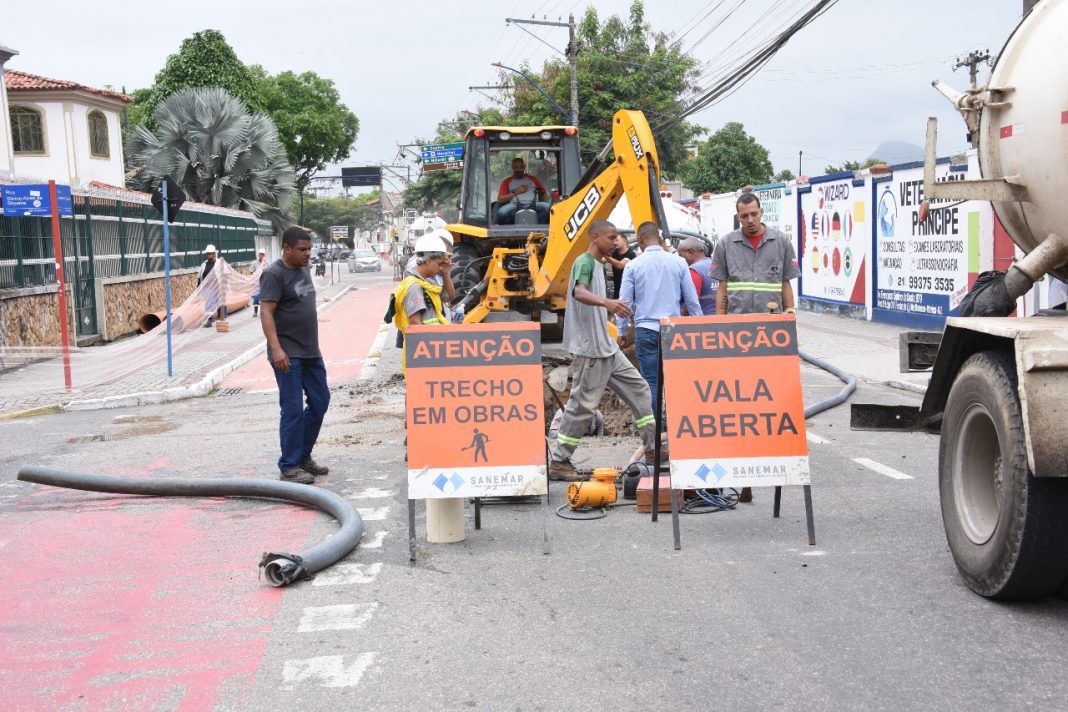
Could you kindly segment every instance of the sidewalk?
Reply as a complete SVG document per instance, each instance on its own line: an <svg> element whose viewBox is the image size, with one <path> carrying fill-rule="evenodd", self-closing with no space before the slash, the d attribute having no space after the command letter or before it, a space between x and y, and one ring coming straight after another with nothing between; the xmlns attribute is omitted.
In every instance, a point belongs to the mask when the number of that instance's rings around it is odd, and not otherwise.
<svg viewBox="0 0 1068 712"><path fill-rule="evenodd" d="M826 360L864 381L883 384L921 393L926 390L930 372L901 373L899 369L899 333L911 330L898 326L830 315L799 311L797 315L799 347L809 354Z"/></svg>
<svg viewBox="0 0 1068 712"><path fill-rule="evenodd" d="M213 390L227 374L263 353L265 342L259 320L249 307L230 314L228 334L199 328L181 335L173 357L173 377L167 377L165 338L153 334L133 337L102 346L71 350L72 391L64 390L63 357L55 356L0 374L0 418L64 409L72 410L117 407L161 402L205 395ZM340 279L317 278L317 300L320 312L331 307L356 285L356 276L342 269Z"/></svg>
<svg viewBox="0 0 1068 712"><path fill-rule="evenodd" d="M258 319L247 308L230 315L230 333L218 333L213 329L199 329L185 336L186 341L174 360L174 378L166 376L165 352L150 355L141 368L129 356L134 339L78 350L72 368L74 391L64 391L62 359L57 357L0 374L0 418L60 409L76 410L149 404L205 395L218 387L249 391L274 389L273 379L263 355L264 340ZM808 312L797 313L800 347L810 354L830 361L862 380L922 392L929 378L929 372L901 374L898 369L898 336L904 329L896 326ZM317 294L321 312L343 302L336 316L320 316L324 355L335 364L333 382L352 380L364 370L368 338L354 339L353 333L370 334L375 330L361 322L380 320L379 307L386 298L372 299L375 308L366 308L342 297L355 286L355 276L343 271L340 281L322 286ZM80 374L106 372L110 364L125 360L132 363L124 374L79 387ZM374 282L360 286L377 293L381 286Z"/></svg>

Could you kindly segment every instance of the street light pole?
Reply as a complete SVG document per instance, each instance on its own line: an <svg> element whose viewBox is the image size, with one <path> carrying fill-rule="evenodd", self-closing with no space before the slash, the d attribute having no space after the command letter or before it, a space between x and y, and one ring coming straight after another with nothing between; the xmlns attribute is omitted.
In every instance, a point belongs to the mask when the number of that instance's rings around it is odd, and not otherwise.
<svg viewBox="0 0 1068 712"><path fill-rule="evenodd" d="M499 62L494 62L492 66L508 70L522 77L544 96L547 101L563 116L565 120L571 120L568 112L549 96L549 94L528 75L522 71L511 67L506 66Z"/></svg>
<svg viewBox="0 0 1068 712"><path fill-rule="evenodd" d="M799 163L798 177L799 179L802 174L802 158L803 150L799 150Z"/></svg>
<svg viewBox="0 0 1068 712"><path fill-rule="evenodd" d="M546 44L542 39L522 26L526 24L556 27L565 27L569 29L569 43L565 55L568 60L570 71L570 96L571 110L570 121L573 126L578 127L579 108L578 103L577 66L578 45L576 38L576 25L573 12L566 23L542 20L510 18L505 19L506 24L513 23Z"/></svg>

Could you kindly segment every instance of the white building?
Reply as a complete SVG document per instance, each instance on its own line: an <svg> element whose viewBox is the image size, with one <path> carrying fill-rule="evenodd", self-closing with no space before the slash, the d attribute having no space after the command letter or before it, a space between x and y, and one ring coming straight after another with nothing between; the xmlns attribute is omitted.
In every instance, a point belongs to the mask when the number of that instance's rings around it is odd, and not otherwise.
<svg viewBox="0 0 1068 712"><path fill-rule="evenodd" d="M0 174L45 180L51 179L77 187L96 181L120 187L125 185L123 151L120 118L123 108L133 100L129 95L85 86L71 81L52 79L14 70L4 65L16 52L0 45L0 116L3 120L0 130Z"/></svg>

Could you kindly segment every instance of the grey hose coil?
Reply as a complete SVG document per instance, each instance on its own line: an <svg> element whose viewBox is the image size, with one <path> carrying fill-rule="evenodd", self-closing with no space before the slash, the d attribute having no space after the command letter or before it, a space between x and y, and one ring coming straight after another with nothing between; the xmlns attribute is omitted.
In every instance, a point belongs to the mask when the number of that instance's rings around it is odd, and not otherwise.
<svg viewBox="0 0 1068 712"><path fill-rule="evenodd" d="M225 478L203 479L168 478L141 480L72 472L40 466L23 466L18 473L18 480L53 486L96 492L158 496L224 497L263 497L314 507L331 515L341 524L340 529L324 541L299 554L264 553L259 565L269 583L274 586L284 586L296 580L311 578L314 574L340 560L356 547L364 532L363 519L347 500L330 491L310 486L273 480Z"/></svg>
<svg viewBox="0 0 1068 712"><path fill-rule="evenodd" d="M856 381L855 377L847 373L842 369L823 359L819 358L799 349L799 355L803 360L836 376L846 385L834 396L810 405L805 408L804 415L806 419L845 402L854 391L856 387Z"/></svg>

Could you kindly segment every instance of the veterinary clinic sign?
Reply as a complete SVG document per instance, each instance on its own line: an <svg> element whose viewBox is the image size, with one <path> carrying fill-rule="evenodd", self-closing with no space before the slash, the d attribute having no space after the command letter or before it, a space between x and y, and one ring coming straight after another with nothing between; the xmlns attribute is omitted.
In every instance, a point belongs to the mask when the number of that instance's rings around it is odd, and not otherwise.
<svg viewBox="0 0 1068 712"><path fill-rule="evenodd" d="M681 317L662 320L661 336L670 456L671 485L673 489L799 485L810 484L803 402L795 323L793 315L737 315L726 317Z"/></svg>
<svg viewBox="0 0 1068 712"><path fill-rule="evenodd" d="M413 326L406 331L408 463L409 499L539 495L547 493L544 410L539 328L538 324L502 323L461 325Z"/></svg>

